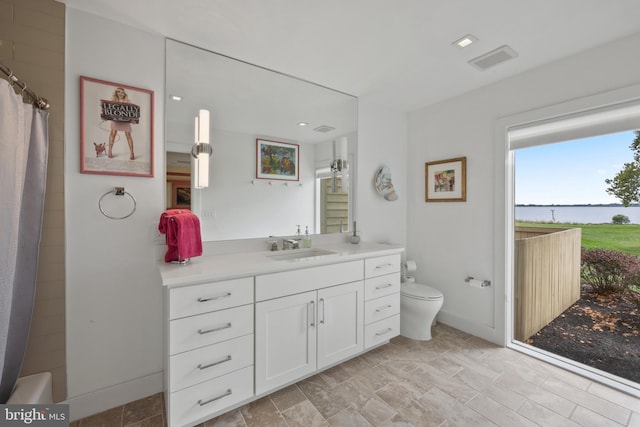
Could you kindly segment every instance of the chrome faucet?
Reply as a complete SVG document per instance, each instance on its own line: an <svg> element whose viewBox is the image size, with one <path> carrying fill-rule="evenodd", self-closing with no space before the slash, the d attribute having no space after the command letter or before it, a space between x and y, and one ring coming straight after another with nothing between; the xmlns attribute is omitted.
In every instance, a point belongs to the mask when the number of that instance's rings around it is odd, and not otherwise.
<svg viewBox="0 0 640 427"><path fill-rule="evenodd" d="M297 239L283 239L283 250L286 250L288 246L291 249L298 249L299 247L299 240Z"/></svg>

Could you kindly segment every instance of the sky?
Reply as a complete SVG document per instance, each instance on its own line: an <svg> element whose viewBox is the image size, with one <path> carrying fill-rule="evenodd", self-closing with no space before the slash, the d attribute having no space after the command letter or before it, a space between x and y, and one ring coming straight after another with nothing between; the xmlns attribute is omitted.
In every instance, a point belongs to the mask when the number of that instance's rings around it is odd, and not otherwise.
<svg viewBox="0 0 640 427"><path fill-rule="evenodd" d="M624 163L633 162L633 153L630 146L636 135L634 131L606 135L515 150L515 204L597 204L620 203L619 199L606 193L607 185L604 180L615 176L622 168Z"/></svg>

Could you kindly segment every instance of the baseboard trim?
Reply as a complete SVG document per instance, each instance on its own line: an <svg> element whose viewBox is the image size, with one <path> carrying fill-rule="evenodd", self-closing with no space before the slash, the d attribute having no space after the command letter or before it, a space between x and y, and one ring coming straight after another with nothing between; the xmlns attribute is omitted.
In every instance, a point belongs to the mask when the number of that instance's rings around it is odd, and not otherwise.
<svg viewBox="0 0 640 427"><path fill-rule="evenodd" d="M501 340L496 337L496 330L495 328L473 322L469 320L445 311L440 311L436 318L437 321L446 325L496 344L500 345Z"/></svg>
<svg viewBox="0 0 640 427"><path fill-rule="evenodd" d="M127 403L144 398L163 391L163 372L161 371L143 377L81 395L70 398L61 403L69 404L70 418L70 422L90 416Z"/></svg>

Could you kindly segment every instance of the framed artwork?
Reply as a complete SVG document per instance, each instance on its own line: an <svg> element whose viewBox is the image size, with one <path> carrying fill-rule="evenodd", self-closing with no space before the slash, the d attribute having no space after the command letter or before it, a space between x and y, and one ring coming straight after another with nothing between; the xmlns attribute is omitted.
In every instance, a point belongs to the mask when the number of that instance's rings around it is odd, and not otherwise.
<svg viewBox="0 0 640 427"><path fill-rule="evenodd" d="M279 142L260 139L256 139L256 178L261 179L280 180L299 181L299 145L297 144Z"/></svg>
<svg viewBox="0 0 640 427"><path fill-rule="evenodd" d="M189 181L185 181L181 182L172 182L173 190L173 208L185 208L190 209L191 203L191 185Z"/></svg>
<svg viewBox="0 0 640 427"><path fill-rule="evenodd" d="M466 157L462 157L452 159L430 162L425 163L425 176L426 202L447 202L466 201Z"/></svg>
<svg viewBox="0 0 640 427"><path fill-rule="evenodd" d="M154 96L153 91L116 83L80 76L81 110L81 134L80 143L81 173L150 177L154 177L154 166L153 115Z"/></svg>

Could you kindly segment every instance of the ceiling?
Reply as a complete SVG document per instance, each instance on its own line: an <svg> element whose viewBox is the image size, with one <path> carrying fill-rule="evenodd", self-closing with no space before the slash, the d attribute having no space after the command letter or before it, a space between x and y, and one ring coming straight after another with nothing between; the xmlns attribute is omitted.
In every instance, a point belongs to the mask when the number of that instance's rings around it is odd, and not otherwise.
<svg viewBox="0 0 640 427"><path fill-rule="evenodd" d="M324 0L320 1L294 0L59 0L71 7L252 63L404 111L411 111L472 90L594 47L640 32L640 0ZM506 44L518 53L518 57L481 71L469 65L468 60ZM455 48L451 42L471 33L479 40L465 49Z"/></svg>

